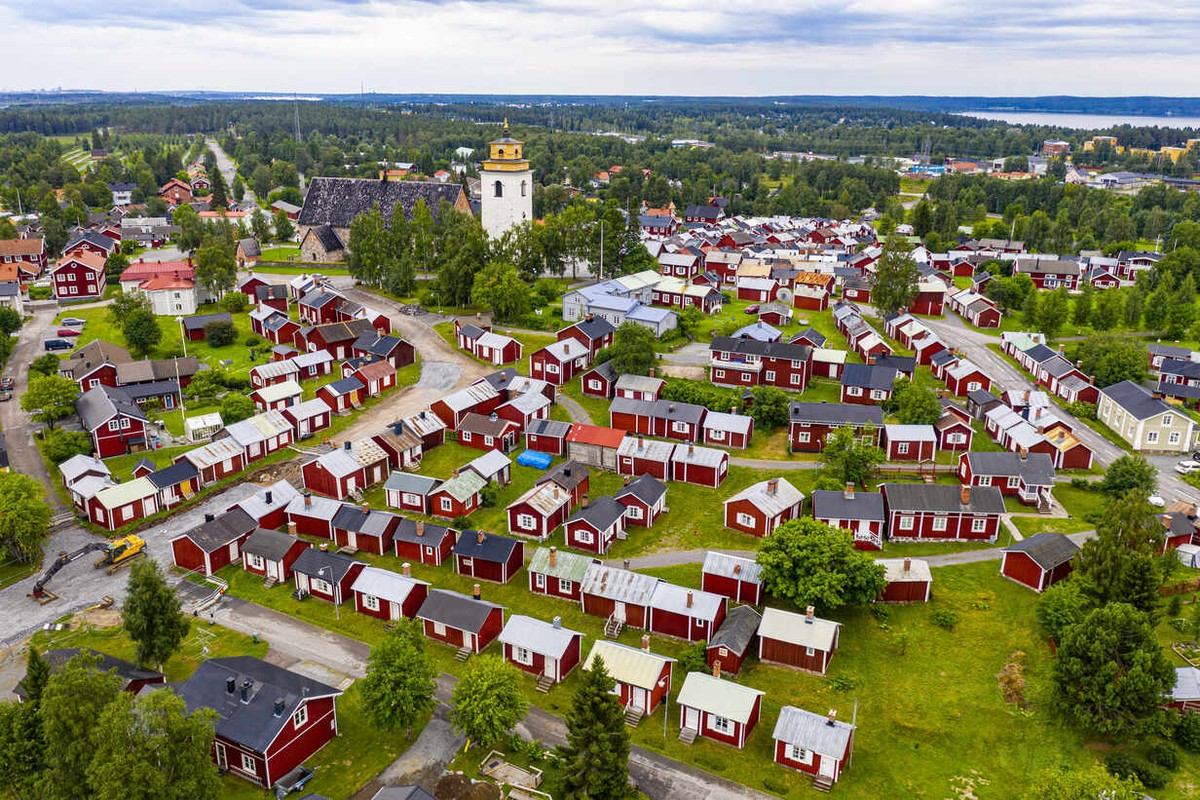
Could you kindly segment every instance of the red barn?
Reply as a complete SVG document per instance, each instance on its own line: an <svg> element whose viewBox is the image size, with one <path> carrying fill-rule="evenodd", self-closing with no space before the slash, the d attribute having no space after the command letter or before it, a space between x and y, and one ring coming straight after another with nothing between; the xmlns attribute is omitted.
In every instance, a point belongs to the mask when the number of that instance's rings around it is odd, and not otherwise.
<svg viewBox="0 0 1200 800"><path fill-rule="evenodd" d="M368 566L359 572L351 587L356 610L360 613L387 621L413 619L428 595L429 583L411 578L407 562L402 566L403 574Z"/></svg>
<svg viewBox="0 0 1200 800"><path fill-rule="evenodd" d="M931 597L932 574L926 561L906 557L902 559L878 559L876 563L884 566L886 583L885 588L876 602L899 603L927 602Z"/></svg>
<svg viewBox="0 0 1200 800"><path fill-rule="evenodd" d="M293 565L303 551L310 547L309 543L292 535L261 527L250 534L241 546L243 561L243 569L277 583L291 582L293 575Z"/></svg>
<svg viewBox="0 0 1200 800"><path fill-rule="evenodd" d="M712 637L726 616L727 599L720 595L678 586L660 580L650 598L650 631L660 635L692 641L706 641Z"/></svg>
<svg viewBox="0 0 1200 800"><path fill-rule="evenodd" d="M241 546L258 527L257 522L241 509L235 509L219 516L207 513L203 523L172 539L171 544L174 565L182 569L198 572L204 575L212 575L223 567L242 558Z"/></svg>
<svg viewBox="0 0 1200 800"><path fill-rule="evenodd" d="M804 615L797 614L769 607L764 610L759 629L759 657L761 661L781 664L817 674L824 675L837 647L840 628L840 623L814 617L814 609L810 606Z"/></svg>
<svg viewBox="0 0 1200 800"><path fill-rule="evenodd" d="M585 661L584 669L591 669L598 658L616 683L615 692L623 708L632 713L639 722L644 716L652 713L670 692L673 667L675 659L651 653L649 649L649 636L643 636L641 650L605 640L595 641Z"/></svg>
<svg viewBox="0 0 1200 800"><path fill-rule="evenodd" d="M442 642L470 654L482 652L489 644L499 636L503 628L503 607L451 591L439 589L432 589L417 613L417 619L421 620L426 638Z"/></svg>
<svg viewBox="0 0 1200 800"><path fill-rule="evenodd" d="M594 360L600 350L611 345L616 329L605 319L589 314L582 320L557 331L556 338L559 342L567 338L572 338L585 346L589 353L589 360Z"/></svg>
<svg viewBox="0 0 1200 800"><path fill-rule="evenodd" d="M626 506L607 494L591 502L585 497L580 508L564 522L565 541L566 546L603 556L617 539L626 538L625 529Z"/></svg>
<svg viewBox="0 0 1200 800"><path fill-rule="evenodd" d="M648 628L650 615L650 602L654 591L659 582L657 578L598 562L587 565L581 588L581 597L583 609L586 614L606 618L606 633L612 631L618 632L626 626L642 629Z"/></svg>
<svg viewBox="0 0 1200 800"><path fill-rule="evenodd" d="M511 615L499 636L504 652L504 659L523 671L537 676L539 689L547 691L549 687L560 682L580 663L583 633L561 627L561 620L558 616L550 623L524 615Z"/></svg>
<svg viewBox="0 0 1200 800"><path fill-rule="evenodd" d="M561 552L555 547L536 549L528 567L530 592L576 602L580 601L582 582L588 568L594 561L591 557L568 552Z"/></svg>
<svg viewBox="0 0 1200 800"><path fill-rule="evenodd" d="M300 596L309 595L340 605L352 596L352 587L359 574L368 565L342 553L311 548L302 553L293 566L293 570L297 591Z"/></svg>
<svg viewBox="0 0 1200 800"><path fill-rule="evenodd" d="M731 608L720 626L706 645L706 662L716 675L718 671L735 675L739 673L742 666L751 653L761 619L761 615L750 605L742 605Z"/></svg>
<svg viewBox="0 0 1200 800"><path fill-rule="evenodd" d="M535 485L511 503L506 510L509 533L544 539L566 521L573 505L572 494L552 481Z"/></svg>
<svg viewBox="0 0 1200 800"><path fill-rule="evenodd" d="M336 699L342 691L248 655L204 660L186 681L175 685L175 691L184 701L189 713L202 709L217 711L212 757L218 768L263 787L271 787L294 769L310 759L326 744L337 736Z"/></svg>
<svg viewBox="0 0 1200 800"><path fill-rule="evenodd" d="M773 734L775 763L814 777L814 787L828 792L850 762L855 726L837 720L834 711L826 717L790 706L785 706L781 709Z"/></svg>
<svg viewBox="0 0 1200 800"><path fill-rule="evenodd" d="M725 526L730 528L761 537L769 535L782 523L800 517L804 495L787 480L780 478L772 478L752 485L724 501Z"/></svg>
<svg viewBox="0 0 1200 800"><path fill-rule="evenodd" d="M450 558L458 533L453 529L417 520L402 518L392 536L396 558L408 561L414 561L433 566L439 566Z"/></svg>
<svg viewBox="0 0 1200 800"><path fill-rule="evenodd" d="M888 516L887 530L889 538L894 541L943 540L995 541L999 531L1001 517L1005 511L1002 494L994 487L950 486L927 484L884 483L881 488Z"/></svg>
<svg viewBox="0 0 1200 800"><path fill-rule="evenodd" d="M453 550L456 573L466 577L498 583L507 583L524 565L524 546L520 541L476 530L463 530Z"/></svg>
<svg viewBox="0 0 1200 800"><path fill-rule="evenodd" d="M716 676L700 672L688 673L676 699L680 709L681 736L699 736L743 749L749 734L757 724L761 711L761 702L765 692L723 680L719 677L720 667Z"/></svg>
<svg viewBox="0 0 1200 800"><path fill-rule="evenodd" d="M93 452L102 459L147 449L146 430L148 422L146 415L125 390L111 387L102 384L82 394L76 402L76 409L83 427L91 435Z"/></svg>
<svg viewBox="0 0 1200 800"><path fill-rule="evenodd" d="M345 548L350 552L363 551L378 555L383 555L392 551L393 547L392 538L393 532L399 526L400 517L385 511L371 509L368 503L364 503L360 506L347 503L338 511L332 522L334 543L341 548Z"/></svg>
<svg viewBox="0 0 1200 800"><path fill-rule="evenodd" d="M78 251L60 259L50 271L50 276L55 299L61 302L98 298L103 295L105 283L105 266L106 256L102 254Z"/></svg>
<svg viewBox="0 0 1200 800"><path fill-rule="evenodd" d="M936 453L936 433L932 425L919 425L885 424L881 442L888 461L928 461L933 459Z"/></svg>
<svg viewBox="0 0 1200 800"><path fill-rule="evenodd" d="M1068 576L1072 570L1072 560L1080 547L1064 535L1056 533L1038 533L1004 548L1000 574L1039 593Z"/></svg>
<svg viewBox="0 0 1200 800"><path fill-rule="evenodd" d="M570 337L547 346L530 355L530 375L534 378L544 380L553 385L560 386L564 385L586 369L591 359L588 348L575 339Z"/></svg>
<svg viewBox="0 0 1200 800"><path fill-rule="evenodd" d="M338 501L323 497L314 497L311 492L306 491L303 496L294 498L289 502L286 511L289 526L295 523L298 534L332 540L333 536L332 520L343 505Z"/></svg>
<svg viewBox="0 0 1200 800"><path fill-rule="evenodd" d="M815 490L812 496L813 517L824 524L842 528L852 532L856 549L869 550L882 550L886 517L882 495L878 493L858 493L853 484L848 483L843 491Z"/></svg>
<svg viewBox="0 0 1200 800"><path fill-rule="evenodd" d="M756 561L752 559L738 557L715 551L707 551L702 569L701 587L704 591L726 597L736 602L751 605L760 605L762 601L762 587L759 579L760 568Z"/></svg>

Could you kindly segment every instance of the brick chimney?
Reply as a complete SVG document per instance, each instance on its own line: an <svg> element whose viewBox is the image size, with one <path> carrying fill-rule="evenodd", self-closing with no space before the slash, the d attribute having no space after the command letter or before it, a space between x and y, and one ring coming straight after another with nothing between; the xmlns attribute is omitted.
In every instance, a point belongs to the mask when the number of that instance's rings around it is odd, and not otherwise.
<svg viewBox="0 0 1200 800"><path fill-rule="evenodd" d="M310 491L306 491L304 494L304 506L307 508L312 506L312 495Z"/></svg>
<svg viewBox="0 0 1200 800"><path fill-rule="evenodd" d="M742 568L742 563L735 563L732 568L732 572L734 576L739 576L741 572Z"/></svg>
<svg viewBox="0 0 1200 800"><path fill-rule="evenodd" d="M411 566L408 562L402 563L402 574L407 577L411 577Z"/></svg>
<svg viewBox="0 0 1200 800"><path fill-rule="evenodd" d="M722 670L720 660L715 660L712 665L712 676L715 678L720 678Z"/></svg>
<svg viewBox="0 0 1200 800"><path fill-rule="evenodd" d="M1161 520L1164 527L1169 530L1172 524L1173 518L1171 514L1164 514L1161 516Z"/></svg>
<svg viewBox="0 0 1200 800"><path fill-rule="evenodd" d="M584 494L581 499L581 507L584 509L588 508L589 500L588 495Z"/></svg>
<svg viewBox="0 0 1200 800"><path fill-rule="evenodd" d="M903 572L907 573L911 571L911 558L905 556L903 563Z"/></svg>
<svg viewBox="0 0 1200 800"><path fill-rule="evenodd" d="M836 723L837 717L837 713L835 709L830 709L827 716L827 726L833 727Z"/></svg>
<svg viewBox="0 0 1200 800"><path fill-rule="evenodd" d="M778 478L773 478L768 480L767 485L767 494L771 496L776 496L778 489Z"/></svg>
<svg viewBox="0 0 1200 800"><path fill-rule="evenodd" d="M649 651L650 647L650 636L644 634L641 638L641 649L644 651Z"/></svg>
<svg viewBox="0 0 1200 800"><path fill-rule="evenodd" d="M645 443L644 436L639 434L637 440L637 450L641 451L645 449Z"/></svg>
<svg viewBox="0 0 1200 800"><path fill-rule="evenodd" d="M557 549L555 546L551 546L549 550L549 565L551 568L555 568L557 563Z"/></svg>
<svg viewBox="0 0 1200 800"><path fill-rule="evenodd" d="M686 598L686 606L689 610L693 607L694 601L694 593L690 590L688 590Z"/></svg>
<svg viewBox="0 0 1200 800"><path fill-rule="evenodd" d="M971 497L971 485L963 485L960 490L960 501L962 505L969 505Z"/></svg>
<svg viewBox="0 0 1200 800"><path fill-rule="evenodd" d="M363 502L361 506L362 513L365 515L369 515L370 511L370 504L367 502Z"/></svg>
<svg viewBox="0 0 1200 800"><path fill-rule="evenodd" d="M1027 447L1023 446L1019 448L1019 454L1021 461L1025 461L1028 458L1029 452Z"/></svg>
<svg viewBox="0 0 1200 800"><path fill-rule="evenodd" d="M421 519L416 522L416 536L423 537L424 533L424 523Z"/></svg>
<svg viewBox="0 0 1200 800"><path fill-rule="evenodd" d="M486 535L484 531L477 531L477 543L481 544L485 541Z"/></svg>
<svg viewBox="0 0 1200 800"><path fill-rule="evenodd" d="M843 495L845 500L853 500L855 495L855 488L853 482L846 482Z"/></svg>
<svg viewBox="0 0 1200 800"><path fill-rule="evenodd" d="M289 521L287 525L287 531L289 535L293 537L297 535L297 525L294 521Z"/></svg>
<svg viewBox="0 0 1200 800"><path fill-rule="evenodd" d="M477 600L481 600L481 586L478 582L473 585L472 595L473 599Z"/></svg>

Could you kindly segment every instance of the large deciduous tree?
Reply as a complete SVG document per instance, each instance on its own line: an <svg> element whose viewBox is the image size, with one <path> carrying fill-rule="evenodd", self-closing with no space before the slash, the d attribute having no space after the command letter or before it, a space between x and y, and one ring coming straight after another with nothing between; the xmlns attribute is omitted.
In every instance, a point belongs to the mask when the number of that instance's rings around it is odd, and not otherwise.
<svg viewBox="0 0 1200 800"><path fill-rule="evenodd" d="M30 376L26 392L21 396L20 403L22 410L31 413L35 421L42 422L52 429L57 421L75 414L75 403L79 396L78 385L71 379L58 375Z"/></svg>
<svg viewBox="0 0 1200 800"><path fill-rule="evenodd" d="M935 391L926 387L922 387L907 381L901 381L888 405L902 424L934 424L942 415L943 409Z"/></svg>
<svg viewBox="0 0 1200 800"><path fill-rule="evenodd" d="M871 293L872 303L884 314L890 314L910 305L917 293L917 286L920 275L918 267L905 243L899 238L894 236L887 239L882 254L876 264L876 270Z"/></svg>
<svg viewBox="0 0 1200 800"><path fill-rule="evenodd" d="M1088 337L1079 346L1075 356L1081 363L1081 370L1092 377L1097 386L1104 387L1126 380L1141 382L1147 370L1145 342L1126 336L1101 331ZM1097 329L1105 331L1113 326L1117 320L1113 320L1106 325L1096 325ZM1107 296L1115 296L1110 292L1103 295L1096 315L1100 315L1099 309L1104 307L1103 298Z"/></svg>
<svg viewBox="0 0 1200 800"><path fill-rule="evenodd" d="M847 529L826 525L808 517L785 522L763 541L757 556L763 588L774 597L789 600L801 608L811 605L825 611L835 610L843 606L869 603L877 597L885 587L884 570L868 552L855 550L853 536Z"/></svg>
<svg viewBox="0 0 1200 800"><path fill-rule="evenodd" d="M623 709L618 698L612 693L615 683L601 659L597 658L585 673L573 696L571 708L566 714L567 744L557 749L563 765L563 792L565 797L595 800L624 800L628 795L630 740Z"/></svg>
<svg viewBox="0 0 1200 800"><path fill-rule="evenodd" d="M351 220L347 245L349 252L347 263L350 274L361 283L374 287L381 287L387 266L389 250L383 218L377 204L367 213L358 215Z"/></svg>
<svg viewBox="0 0 1200 800"><path fill-rule="evenodd" d="M157 563L149 558L133 564L127 588L127 596L122 609L125 630L135 644L135 659L140 665L159 667L178 650L190 627L187 617L183 614L178 596L168 585Z"/></svg>
<svg viewBox="0 0 1200 800"><path fill-rule="evenodd" d="M502 261L492 261L475 274L471 290L470 299L473 304L491 309L494 320L504 322L514 322L530 312L533 304L530 285L521 279L514 264Z"/></svg>
<svg viewBox="0 0 1200 800"><path fill-rule="evenodd" d="M235 285L237 277L237 266L234 244L223 237L207 236L195 257L195 273L197 281L213 296L219 296Z"/></svg>
<svg viewBox="0 0 1200 800"><path fill-rule="evenodd" d="M656 362L656 355L654 351L654 334L648 329L633 322L624 322L615 332L612 345L605 349L604 355L612 364L614 371L619 375L626 374L647 375Z"/></svg>
<svg viewBox="0 0 1200 800"><path fill-rule="evenodd" d="M1070 297L1065 287L1046 293L1039 303L1037 314L1037 325L1049 341L1056 338L1068 320L1070 305Z"/></svg>
<svg viewBox="0 0 1200 800"><path fill-rule="evenodd" d="M425 639L417 622L408 621L399 625L371 648L366 677L361 681L362 696L368 720L375 727L391 734L404 730L410 739L413 724L424 714L432 710L435 704L434 693L436 672L424 650Z"/></svg>
<svg viewBox="0 0 1200 800"><path fill-rule="evenodd" d="M209 708L188 713L183 699L171 691L154 691L135 697L122 691L105 709L96 723L96 749L88 774L96 800L215 800L221 795L221 781L210 753L218 714Z"/></svg>
<svg viewBox="0 0 1200 800"><path fill-rule="evenodd" d="M1147 461L1145 457L1138 455L1125 455L1117 458L1107 467L1103 479L1097 483L1099 490L1113 497L1125 494L1130 491L1137 491L1148 496L1155 491L1157 484L1157 469Z"/></svg>
<svg viewBox="0 0 1200 800"><path fill-rule="evenodd" d="M1160 597L1157 591L1163 579L1165 563L1161 555L1164 541L1164 529L1143 494L1134 491L1113 499L1106 507L1103 517L1097 527L1096 536L1084 543L1075 558L1072 580L1080 582L1080 589L1098 605L1110 602L1126 602L1145 612L1153 612L1159 604Z"/></svg>
<svg viewBox="0 0 1200 800"><path fill-rule="evenodd" d="M97 721L105 709L120 693L121 680L115 674L98 671L99 658L83 653L69 660L52 675L43 692L39 716L43 730L45 767L41 782L41 796L47 800L89 800L94 796L89 779L91 766L99 744Z"/></svg>
<svg viewBox="0 0 1200 800"><path fill-rule="evenodd" d="M525 715L528 706L520 691L520 675L515 667L494 655L477 656L473 664L460 679L454 690L451 722L476 744L485 747L495 743L517 724Z"/></svg>
<svg viewBox="0 0 1200 800"><path fill-rule="evenodd" d="M885 454L880 448L862 440L872 438L875 432L872 426L867 426L863 436L859 437L857 429L852 425L845 425L835 430L828 435L821 454L823 477L829 478L833 485L840 487L845 484L865 485L876 469L885 459Z"/></svg>
<svg viewBox="0 0 1200 800"><path fill-rule="evenodd" d="M1092 611L1080 622L1066 628L1061 637L1053 670L1053 682L1056 706L1072 721L1099 734L1119 739L1146 733L1154 729L1161 712L1160 705L1174 684L1175 671L1164 655L1148 615L1126 603L1110 603Z"/></svg>
<svg viewBox="0 0 1200 800"><path fill-rule="evenodd" d="M0 546L9 558L23 562L35 557L40 550L48 533L52 509L46 500L45 490L35 478L18 473L0 473Z"/></svg>
<svg viewBox="0 0 1200 800"><path fill-rule="evenodd" d="M123 335L132 353L142 358L152 352L162 338L162 331L157 318L152 312L142 309L130 313L125 319L122 328Z"/></svg>

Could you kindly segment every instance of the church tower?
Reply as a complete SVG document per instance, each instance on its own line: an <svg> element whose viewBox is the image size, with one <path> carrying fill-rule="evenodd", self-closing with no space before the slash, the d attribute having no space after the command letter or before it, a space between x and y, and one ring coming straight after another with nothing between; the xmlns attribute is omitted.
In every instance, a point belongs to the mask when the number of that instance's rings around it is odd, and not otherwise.
<svg viewBox="0 0 1200 800"><path fill-rule="evenodd" d="M481 173L481 215L483 228L490 238L498 238L512 226L532 218L532 174L528 161L523 156L523 143L510 137L508 121L505 117L502 137L489 143L489 156L483 163Z"/></svg>

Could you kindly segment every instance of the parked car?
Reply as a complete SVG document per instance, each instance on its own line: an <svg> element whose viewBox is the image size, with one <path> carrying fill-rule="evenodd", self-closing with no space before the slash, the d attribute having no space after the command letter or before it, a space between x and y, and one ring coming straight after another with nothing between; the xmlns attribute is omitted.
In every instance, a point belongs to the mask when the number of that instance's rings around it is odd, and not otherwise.
<svg viewBox="0 0 1200 800"><path fill-rule="evenodd" d="M44 348L46 351L65 350L70 350L74 349L74 343L66 339L58 338L51 338L44 341Z"/></svg>
<svg viewBox="0 0 1200 800"><path fill-rule="evenodd" d="M752 304L745 309L744 314L757 314L760 310L760 304Z"/></svg>
<svg viewBox="0 0 1200 800"><path fill-rule="evenodd" d="M15 379L11 376L3 376L0 380L0 390L7 391L12 391L15 387Z"/></svg>
<svg viewBox="0 0 1200 800"><path fill-rule="evenodd" d="M1200 462L1193 460L1185 460L1178 463L1174 468L1177 473L1182 474L1189 474L1195 472L1200 471Z"/></svg>
<svg viewBox="0 0 1200 800"><path fill-rule="evenodd" d="M86 320L82 318L68 317L61 320L61 324L66 326L83 327L86 325Z"/></svg>
<svg viewBox="0 0 1200 800"><path fill-rule="evenodd" d="M82 330L78 328L59 328L56 332L57 337L73 337L81 335Z"/></svg>
<svg viewBox="0 0 1200 800"><path fill-rule="evenodd" d="M1147 502L1152 506L1160 508L1165 507L1165 501L1162 496L1155 494L1147 497Z"/></svg>

